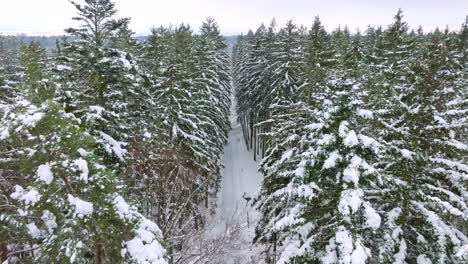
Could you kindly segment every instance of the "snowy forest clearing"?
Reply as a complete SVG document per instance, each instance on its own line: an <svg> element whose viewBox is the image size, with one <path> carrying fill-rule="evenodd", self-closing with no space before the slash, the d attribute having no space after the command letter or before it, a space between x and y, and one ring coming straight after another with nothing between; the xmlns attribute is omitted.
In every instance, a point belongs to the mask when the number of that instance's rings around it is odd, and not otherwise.
<svg viewBox="0 0 468 264"><path fill-rule="evenodd" d="M77 12L77 27L65 29L72 38L60 38L50 55L38 42L22 43L17 50L6 47L0 35L0 263L5 264L59 263L70 264L317 264L464 264L468 262L468 98L468 16L460 31L411 30L399 9L391 25L351 33L345 26L328 33L318 16L310 28L299 26L291 20L278 29L275 21L240 36L231 50L215 21L207 17L197 32L187 25L152 28L149 37L139 42L129 28L130 18L116 19L115 4L110 0L82 0L82 4L71 1Z"/></svg>

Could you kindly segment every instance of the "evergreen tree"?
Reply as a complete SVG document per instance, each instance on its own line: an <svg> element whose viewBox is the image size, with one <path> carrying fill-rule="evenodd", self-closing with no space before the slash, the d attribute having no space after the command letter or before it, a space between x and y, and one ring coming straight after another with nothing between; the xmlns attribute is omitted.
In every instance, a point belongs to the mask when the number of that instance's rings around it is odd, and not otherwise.
<svg viewBox="0 0 468 264"><path fill-rule="evenodd" d="M2 214L11 230L20 234L28 233L27 241L7 241L11 246L20 248L22 255L13 252L8 258L13 261L31 261L35 263L48 263L52 262L71 263L75 262L86 263L118 262L127 263L166 263L164 256L165 252L160 244L161 232L157 225L138 213L135 207L128 204L123 197L123 183L114 170L104 167L104 159L96 152L99 139L86 132L79 120L72 114L66 113L60 105L55 102L53 96L56 85L51 80L50 75L41 64L42 50L35 43L27 47L23 47L20 60L23 68L23 80L20 85L21 91L16 104L10 104L1 121L4 130L2 139L8 142L15 151L1 153L7 157L1 162L26 180L15 182L14 192L9 196L15 201L16 210L7 212L15 215Z"/></svg>

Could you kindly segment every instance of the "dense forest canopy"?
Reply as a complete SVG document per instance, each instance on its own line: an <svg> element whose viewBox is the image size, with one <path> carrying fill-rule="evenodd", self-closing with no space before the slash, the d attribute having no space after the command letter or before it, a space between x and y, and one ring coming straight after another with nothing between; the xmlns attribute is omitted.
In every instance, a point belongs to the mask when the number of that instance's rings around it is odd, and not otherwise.
<svg viewBox="0 0 468 264"><path fill-rule="evenodd" d="M438 29L426 33L421 27L411 31L400 9L390 25L351 33L346 26L327 32L318 16L310 27L295 24L292 20L281 26L274 21L238 37L223 37L215 19L207 18L197 30L186 24L152 28L149 37L137 37L129 28L130 18L118 18L115 4L110 0L85 0L82 4L71 1L76 10L77 27L66 29L67 37L0 36L0 263L232 263L218 255L231 249L236 230L226 224L226 236L200 240L200 233L207 228L220 191L223 167L222 157L232 124L229 116L235 114L244 138L232 141L247 146L264 180L254 197L243 196L259 213L251 246L256 256L244 263L348 263L468 263L468 17L458 30Z"/></svg>

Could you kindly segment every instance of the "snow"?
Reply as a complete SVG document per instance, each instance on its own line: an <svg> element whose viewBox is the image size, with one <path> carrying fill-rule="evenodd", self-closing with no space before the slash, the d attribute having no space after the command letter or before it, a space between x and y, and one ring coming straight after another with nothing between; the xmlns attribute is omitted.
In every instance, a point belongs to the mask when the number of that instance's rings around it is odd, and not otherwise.
<svg viewBox="0 0 468 264"><path fill-rule="evenodd" d="M57 65L56 68L58 71L72 70L72 68L68 66L64 65Z"/></svg>
<svg viewBox="0 0 468 264"><path fill-rule="evenodd" d="M352 263L351 262L351 255L353 252L353 241L350 232L343 226L339 226L335 235L336 243L338 247L339 256L340 262L338 263L348 264Z"/></svg>
<svg viewBox="0 0 468 264"><path fill-rule="evenodd" d="M416 262L418 263L416 264L432 264L432 261L424 255L419 255L417 258Z"/></svg>
<svg viewBox="0 0 468 264"><path fill-rule="evenodd" d="M0 140L3 140L9 137L10 135L8 129L9 128L2 128L0 131Z"/></svg>
<svg viewBox="0 0 468 264"><path fill-rule="evenodd" d="M351 147L355 146L359 144L359 141L357 136L355 132L356 131L351 130L346 136L343 140L343 143L347 146Z"/></svg>
<svg viewBox="0 0 468 264"><path fill-rule="evenodd" d="M279 162L277 163L282 163L287 160L290 159L294 152L294 149L289 149L287 150L283 153L281 158Z"/></svg>
<svg viewBox="0 0 468 264"><path fill-rule="evenodd" d="M80 172L81 170L80 179L81 180L85 182L88 182L88 178L89 172L88 165L87 161L81 158L78 159L74 161L74 164L78 169Z"/></svg>
<svg viewBox="0 0 468 264"><path fill-rule="evenodd" d="M370 137L360 134L358 136L359 141L361 142L363 146L368 147L373 147L378 146L378 142L374 139Z"/></svg>
<svg viewBox="0 0 468 264"><path fill-rule="evenodd" d="M344 170L343 175L343 180L346 182L350 182L354 184L354 187L357 187L359 183L359 178L360 174L358 170L352 165L350 165Z"/></svg>
<svg viewBox="0 0 468 264"><path fill-rule="evenodd" d="M366 220L366 226L372 228L372 229L376 229L380 227L381 223L381 218L380 216L371 205L367 202L365 202L364 205Z"/></svg>
<svg viewBox="0 0 468 264"><path fill-rule="evenodd" d="M125 200L122 196L119 195L114 198L114 203L113 201L114 207L117 211L117 212L122 219L127 219L132 217L130 213L130 206Z"/></svg>
<svg viewBox="0 0 468 264"><path fill-rule="evenodd" d="M38 228L35 223L30 223L26 225L27 229L28 229L28 233L33 237L31 238L37 239L41 237L41 232Z"/></svg>
<svg viewBox="0 0 468 264"><path fill-rule="evenodd" d="M349 215L352 213L356 213L357 211L363 203L362 198L364 195L363 191L360 189L352 189L350 190L346 190L341 193L340 201L338 206L339 212L343 214L344 215Z"/></svg>
<svg viewBox="0 0 468 264"><path fill-rule="evenodd" d="M79 148L78 151L81 156L84 157L89 156L87 155L91 154L82 148Z"/></svg>
<svg viewBox="0 0 468 264"><path fill-rule="evenodd" d="M373 112L369 110L363 109L359 109L357 113L358 115L358 116L368 119L372 119L373 117Z"/></svg>
<svg viewBox="0 0 468 264"><path fill-rule="evenodd" d="M349 131L348 127L347 127L349 123L347 121L343 121L340 123L339 130L339 136L343 138L344 138L348 135L348 131Z"/></svg>
<svg viewBox="0 0 468 264"><path fill-rule="evenodd" d="M298 204L291 209L289 211L286 215L286 216L282 218L275 222L275 224L273 228L273 230L277 231L289 227L293 226L297 224L305 222L304 221L304 219L300 217L301 213L304 209L304 207L303 206Z"/></svg>
<svg viewBox="0 0 468 264"><path fill-rule="evenodd" d="M401 149L400 152L405 159L413 160L412 159L413 154L414 156L414 152L412 152L406 149Z"/></svg>
<svg viewBox="0 0 468 264"><path fill-rule="evenodd" d="M41 219L44 223L47 229L50 234L53 233L54 229L57 228L56 218L54 214L47 210L44 210L42 215L41 218Z"/></svg>
<svg viewBox="0 0 468 264"><path fill-rule="evenodd" d="M144 138L151 139L152 135L152 134L146 131L143 135Z"/></svg>
<svg viewBox="0 0 468 264"><path fill-rule="evenodd" d="M127 154L127 150L123 148L128 144L116 140L110 136L101 131L97 132L101 135L102 139L103 140L99 140L99 143L103 143L106 151L111 154L113 153L121 160L123 160L125 155Z"/></svg>
<svg viewBox="0 0 468 264"><path fill-rule="evenodd" d="M24 116L19 116L18 119L25 125L31 127L35 127L36 124L43 118L44 114L42 113L35 113L35 114Z"/></svg>
<svg viewBox="0 0 468 264"><path fill-rule="evenodd" d="M159 234L161 231L154 222L145 219L140 223L138 228L136 231L136 236L132 239L126 242L125 241L126 251L135 263L140 264L167 264L167 261L164 259L165 251L164 249L158 241L155 236L155 234Z"/></svg>
<svg viewBox="0 0 468 264"><path fill-rule="evenodd" d="M336 140L334 136L330 134L325 134L317 141L317 145L329 145L335 142L335 140Z"/></svg>
<svg viewBox="0 0 468 264"><path fill-rule="evenodd" d="M352 254L351 255L351 264L366 264L366 261L367 259L370 255L370 250L363 245L359 239L358 239L355 244L355 248Z"/></svg>
<svg viewBox="0 0 468 264"><path fill-rule="evenodd" d="M260 188L262 177L258 170L260 165L253 160L253 154L247 150L243 139L242 130L236 119L233 107L230 118L232 129L229 133L227 146L225 147L222 159L222 163L224 167L221 172L223 178L221 184L221 189L218 198L218 216L225 220L235 215L240 220L244 217L246 212L240 212L246 208L246 202L242 197L245 193L251 197ZM286 158L287 154L282 156Z"/></svg>
<svg viewBox="0 0 468 264"><path fill-rule="evenodd" d="M339 151L335 151L331 153L329 157L325 160L323 165L323 169L327 169L335 167L336 165L337 160L339 160L343 157L337 152Z"/></svg>
<svg viewBox="0 0 468 264"><path fill-rule="evenodd" d="M338 262L338 259L336 249L335 237L333 237L329 240L329 244L326 247L326 252L325 256L321 257L321 260L323 264L334 264Z"/></svg>
<svg viewBox="0 0 468 264"><path fill-rule="evenodd" d="M10 196L11 198L22 201L27 205L33 205L37 203L40 200L41 196L38 191L34 188L32 188L28 191L26 192L21 186L17 185L15 187L15 192L13 192Z"/></svg>
<svg viewBox="0 0 468 264"><path fill-rule="evenodd" d="M318 130L324 127L324 124L322 123L313 123L315 124L310 124L305 126L306 129L313 130Z"/></svg>
<svg viewBox="0 0 468 264"><path fill-rule="evenodd" d="M252 246L252 241L255 235L255 227L260 215L243 197L254 197L261 185L262 176L258 171L259 167L259 163L253 160L253 153L248 151L244 142L241 126L236 122L235 107L235 102L231 106L231 112L230 121L232 129L228 135L228 141L221 159L221 161L224 166L221 170L222 179L220 188L217 197L215 214L207 220L207 231L202 237L196 241L200 248L196 248L197 251L205 251L204 245L217 242L220 238L224 238L225 243L224 247L229 248L228 252L221 253L220 257L210 263L236 264L239 263L260 263L261 258L260 253L261 250L256 246ZM208 263L194 259L193 261L187 261L187 263Z"/></svg>
<svg viewBox="0 0 468 264"><path fill-rule="evenodd" d="M464 245L458 249L456 254L454 255L458 258L468 260L468 244L466 244Z"/></svg>
<svg viewBox="0 0 468 264"><path fill-rule="evenodd" d="M406 262L405 260L407 252L406 254L406 252L407 246L405 240L401 239L399 247L399 251L394 255L394 260L393 264L405 264Z"/></svg>
<svg viewBox="0 0 468 264"><path fill-rule="evenodd" d="M70 204L70 205L75 206L75 208L74 215L75 215L80 218L82 218L93 213L93 204L89 202L82 200L81 199L70 194L68 194L68 200Z"/></svg>
<svg viewBox="0 0 468 264"><path fill-rule="evenodd" d="M51 170L50 163L45 163L47 164L40 165L37 170L37 176L41 182L42 181L45 182L47 185L51 183L52 182L54 177L52 172Z"/></svg>
<svg viewBox="0 0 468 264"><path fill-rule="evenodd" d="M97 115L101 116L103 111L105 111L105 109L103 107L94 105L95 106L89 106L89 108L91 112L95 112Z"/></svg>
<svg viewBox="0 0 468 264"><path fill-rule="evenodd" d="M132 65L131 64L127 59L123 58L119 58L123 65L126 69L130 70L132 69Z"/></svg>

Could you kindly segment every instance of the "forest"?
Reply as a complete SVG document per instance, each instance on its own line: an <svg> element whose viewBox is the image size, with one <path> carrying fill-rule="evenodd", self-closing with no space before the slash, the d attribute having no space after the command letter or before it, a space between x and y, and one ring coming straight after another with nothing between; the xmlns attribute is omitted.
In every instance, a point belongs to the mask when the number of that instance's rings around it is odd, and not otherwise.
<svg viewBox="0 0 468 264"><path fill-rule="evenodd" d="M403 10L396 10L392 23L385 26L370 26L364 31L351 32L346 26L327 31L318 16L309 28L291 21L279 26L275 20L239 36L232 46L214 19L208 17L197 30L185 25L152 27L149 37L136 37L130 26L130 18L120 18L112 0L71 1L76 10L76 27L67 28L63 37L40 39L49 43L54 38L54 48L44 47L33 38L13 46L11 36L0 36L0 264L28 263L245 264L318 264L413 263L417 264L468 263L468 16L458 30L413 28L405 22ZM236 211L230 220L219 210L226 207ZM260 186L251 186L258 174Z"/></svg>

